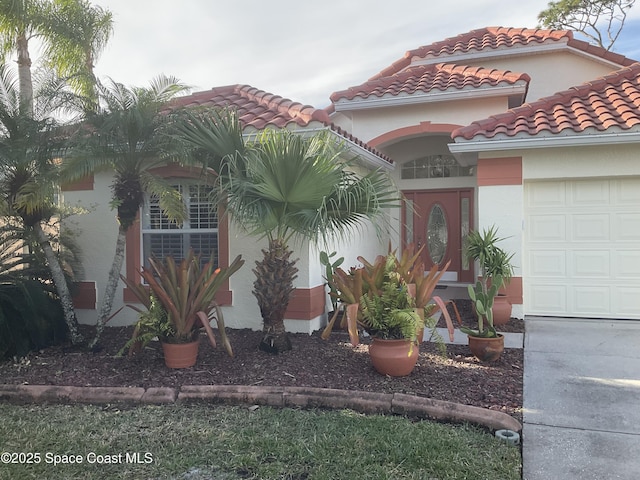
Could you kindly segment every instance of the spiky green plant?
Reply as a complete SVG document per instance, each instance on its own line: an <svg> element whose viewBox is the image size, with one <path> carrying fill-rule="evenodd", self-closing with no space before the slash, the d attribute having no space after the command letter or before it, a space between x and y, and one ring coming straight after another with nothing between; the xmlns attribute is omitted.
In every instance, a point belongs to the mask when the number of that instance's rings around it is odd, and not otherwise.
<svg viewBox="0 0 640 480"><path fill-rule="evenodd" d="M167 257L163 263L149 258L151 269L143 268L140 274L147 284L148 288L123 276L120 277L148 310L152 308L152 298L156 298L166 312L173 334L164 340L174 343L190 342L199 328L204 328L212 345L216 346L215 338L209 323L209 314L215 310L219 333L223 344L229 355L233 356L233 351L226 335L224 320L215 302L215 296L219 289L229 277L243 266L244 262L239 254L227 268L216 268L212 259L201 267L199 258L191 249L186 257L178 265L172 257ZM138 333L134 331L134 339Z"/></svg>
<svg viewBox="0 0 640 480"><path fill-rule="evenodd" d="M41 348L66 339L66 330L62 310L49 279L49 272L38 260L35 256L24 252L24 244L20 231L5 225L0 228L0 357L20 357L32 350Z"/></svg>

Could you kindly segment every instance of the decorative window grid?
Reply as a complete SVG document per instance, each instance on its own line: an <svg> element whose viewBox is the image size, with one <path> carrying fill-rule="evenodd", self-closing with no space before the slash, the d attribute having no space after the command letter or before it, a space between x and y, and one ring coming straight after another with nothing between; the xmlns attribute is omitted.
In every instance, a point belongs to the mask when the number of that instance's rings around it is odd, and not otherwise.
<svg viewBox="0 0 640 480"><path fill-rule="evenodd" d="M148 266L148 257L164 260L166 256L171 256L178 262L185 258L191 247L200 257L201 265L213 259L216 266L219 265L218 250L218 220L216 211L209 202L209 195L211 188L203 185L184 183L172 185L181 193L189 217L181 224L169 220L161 211L158 198L153 196L148 197L143 208L142 225L142 256L145 266Z"/></svg>
<svg viewBox="0 0 640 480"><path fill-rule="evenodd" d="M435 178L456 177L469 176L473 174L472 167L460 166L453 155L443 154L430 155L407 162L402 165L401 174L401 179L422 179Z"/></svg>

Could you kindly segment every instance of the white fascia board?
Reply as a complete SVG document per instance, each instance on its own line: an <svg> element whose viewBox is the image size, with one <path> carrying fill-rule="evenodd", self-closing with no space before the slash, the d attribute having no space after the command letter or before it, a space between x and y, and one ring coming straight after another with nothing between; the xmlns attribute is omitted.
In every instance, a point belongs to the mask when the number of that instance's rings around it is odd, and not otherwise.
<svg viewBox="0 0 640 480"><path fill-rule="evenodd" d="M538 136L534 137L491 140L461 141L463 142L449 144L449 149L453 154L462 153L484 152L488 151L562 147L594 146L598 145L640 143L640 132L620 132L618 133L606 133L559 136Z"/></svg>
<svg viewBox="0 0 640 480"><path fill-rule="evenodd" d="M379 97L363 99L343 100L334 103L335 112L344 111L349 111L410 105L461 100L507 96L526 93L527 84L517 84L515 85L486 87L482 88L472 88L460 90L442 91L418 94L416 93L399 96Z"/></svg>
<svg viewBox="0 0 640 480"><path fill-rule="evenodd" d="M346 144L349 150L355 154L359 158L363 160L360 163L369 168L382 168L386 170L395 170L395 164L389 162L368 150L352 140L346 137L341 135L329 127L325 127L305 128L296 130L296 133L300 133L304 135L311 135L323 131L328 131Z"/></svg>
<svg viewBox="0 0 640 480"><path fill-rule="evenodd" d="M564 51L569 51L577 55L585 57L615 69L624 68L620 64L601 57L570 46L565 42L560 43L554 42L555 43L530 45L521 47L511 47L493 50L487 50L477 51L454 55L446 55L421 59L417 58L413 60L407 68L415 66L436 64L443 63L452 63L457 64L469 60L475 61L483 59L492 59L504 57L535 55L545 54Z"/></svg>

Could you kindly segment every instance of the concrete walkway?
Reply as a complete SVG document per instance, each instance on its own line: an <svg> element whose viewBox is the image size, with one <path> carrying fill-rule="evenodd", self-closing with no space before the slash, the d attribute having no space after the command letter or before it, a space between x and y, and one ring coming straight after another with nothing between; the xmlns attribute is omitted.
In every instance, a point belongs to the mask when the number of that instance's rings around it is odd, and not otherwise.
<svg viewBox="0 0 640 480"><path fill-rule="evenodd" d="M523 480L603 480L624 479L635 480L640 478L640 322L603 320L590 320L526 317L524 371Z"/></svg>

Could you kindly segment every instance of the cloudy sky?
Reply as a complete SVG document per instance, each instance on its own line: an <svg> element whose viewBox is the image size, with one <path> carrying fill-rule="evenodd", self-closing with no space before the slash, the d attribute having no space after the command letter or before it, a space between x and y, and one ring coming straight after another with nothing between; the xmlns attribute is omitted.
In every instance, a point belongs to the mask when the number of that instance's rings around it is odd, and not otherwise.
<svg viewBox="0 0 640 480"><path fill-rule="evenodd" d="M361 83L398 59L408 50L482 27L491 26L536 27L538 13L546 7L548 0L456 0L445 2L418 0L326 0L316 2L296 0L181 0L93 0L93 3L109 9L114 15L114 33L110 43L97 64L96 72L100 78L110 77L128 85L147 85L150 79L161 73L175 76L198 91L229 84L246 84L297 101L321 108L328 105L330 93ZM615 51L640 60L640 6L635 6Z"/></svg>

